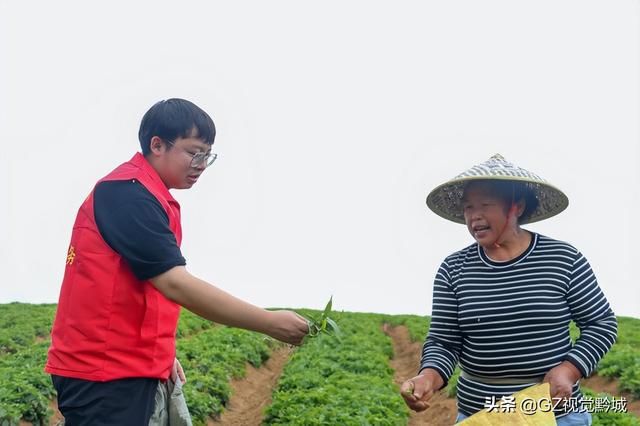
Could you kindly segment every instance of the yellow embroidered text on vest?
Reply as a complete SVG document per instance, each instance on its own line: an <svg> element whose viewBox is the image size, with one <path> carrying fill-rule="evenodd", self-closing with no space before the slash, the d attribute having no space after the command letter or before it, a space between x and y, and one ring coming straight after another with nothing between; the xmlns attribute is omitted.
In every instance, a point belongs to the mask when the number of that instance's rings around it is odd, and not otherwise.
<svg viewBox="0 0 640 426"><path fill-rule="evenodd" d="M76 256L74 247L71 244L69 247L66 263L67 265L71 265L73 262Z"/></svg>

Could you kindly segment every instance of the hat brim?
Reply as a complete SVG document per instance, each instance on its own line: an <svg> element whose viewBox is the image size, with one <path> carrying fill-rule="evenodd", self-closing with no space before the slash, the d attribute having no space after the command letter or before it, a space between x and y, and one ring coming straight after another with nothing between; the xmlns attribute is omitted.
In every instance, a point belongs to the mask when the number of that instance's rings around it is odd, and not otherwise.
<svg viewBox="0 0 640 426"><path fill-rule="evenodd" d="M568 197L559 189L545 182L511 176L466 176L445 182L434 189L428 194L426 201L428 207L436 214L448 220L461 224L465 223L461 204L464 188L467 182L477 180L515 181L524 183L532 190L539 202L537 207L521 224L537 222L559 214L567 208L569 203Z"/></svg>

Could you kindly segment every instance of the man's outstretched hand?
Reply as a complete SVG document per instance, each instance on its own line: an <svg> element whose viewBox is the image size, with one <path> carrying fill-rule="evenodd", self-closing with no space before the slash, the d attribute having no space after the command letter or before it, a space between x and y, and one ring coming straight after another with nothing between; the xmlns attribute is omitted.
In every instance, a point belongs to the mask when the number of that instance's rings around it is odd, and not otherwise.
<svg viewBox="0 0 640 426"><path fill-rule="evenodd" d="M283 342L293 345L300 345L305 337L308 333L309 329L308 321L306 319L294 312L285 310L281 310L279 311L269 311L268 321L265 333L274 338Z"/></svg>

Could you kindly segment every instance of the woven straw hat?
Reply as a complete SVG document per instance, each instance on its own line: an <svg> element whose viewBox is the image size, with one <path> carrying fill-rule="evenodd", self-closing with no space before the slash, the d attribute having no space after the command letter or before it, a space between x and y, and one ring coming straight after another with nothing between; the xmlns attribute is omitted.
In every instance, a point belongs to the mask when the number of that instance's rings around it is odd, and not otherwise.
<svg viewBox="0 0 640 426"><path fill-rule="evenodd" d="M568 198L562 191L549 184L539 176L507 161L500 154L496 154L486 161L469 169L437 187L430 192L426 201L429 208L441 217L460 224L465 224L461 202L466 182L474 180L499 180L523 182L532 190L539 202L538 207L522 223L533 223L551 217L563 211L568 205Z"/></svg>

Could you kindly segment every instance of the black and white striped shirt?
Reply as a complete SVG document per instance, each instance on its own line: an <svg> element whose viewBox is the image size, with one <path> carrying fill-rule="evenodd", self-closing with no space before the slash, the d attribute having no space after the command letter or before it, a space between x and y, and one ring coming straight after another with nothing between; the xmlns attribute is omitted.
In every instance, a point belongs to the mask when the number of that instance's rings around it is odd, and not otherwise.
<svg viewBox="0 0 640 426"><path fill-rule="evenodd" d="M440 267L435 277L432 315L429 333L423 348L421 370L428 367L437 370L447 383L458 361L462 370L472 375L490 379L532 378L532 383L513 385L489 385L462 377L458 380L458 410L469 416L484 408L487 397L509 395L535 383L535 377L544 376L550 369L567 360L577 367L584 377L591 375L599 361L614 343L617 333L617 321L585 257L571 245L534 233L530 246L517 258L504 262L492 261L477 243L447 257ZM582 332L580 337L573 346L569 334L569 321L573 319ZM573 387L573 396L580 398L579 383Z"/></svg>

